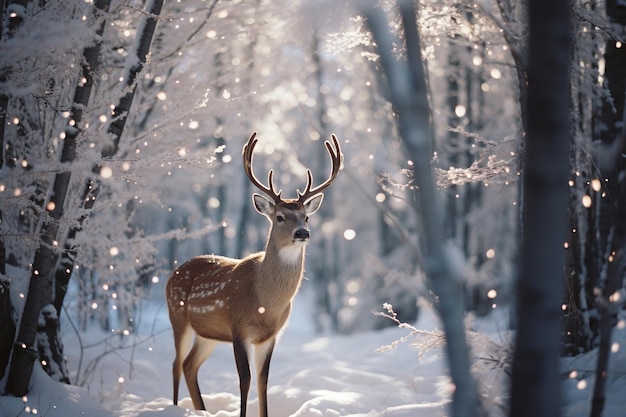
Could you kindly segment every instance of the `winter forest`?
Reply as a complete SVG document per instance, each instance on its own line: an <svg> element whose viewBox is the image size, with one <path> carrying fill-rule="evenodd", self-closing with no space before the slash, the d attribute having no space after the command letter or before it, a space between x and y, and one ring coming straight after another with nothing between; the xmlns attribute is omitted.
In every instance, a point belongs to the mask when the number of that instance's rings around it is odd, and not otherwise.
<svg viewBox="0 0 626 417"><path fill-rule="evenodd" d="M322 207L310 217L304 276L287 326L274 352L268 387L270 416L621 416L626 412L626 105L626 7L621 1L509 0L371 0L0 0L0 416L239 416L239 382L231 345L221 343L198 373L207 411L195 411L183 382L178 406L172 405L171 386L174 345L164 290L169 276L188 259L205 253L240 258L263 249L268 239L269 221L255 211L251 195L258 191L244 173L242 147L256 131L254 172L263 180L272 168L276 185L288 199L304 188L310 168L314 185L324 182L332 168L325 142L336 134L343 155L340 172L324 194ZM254 381L247 415L259 417Z"/></svg>

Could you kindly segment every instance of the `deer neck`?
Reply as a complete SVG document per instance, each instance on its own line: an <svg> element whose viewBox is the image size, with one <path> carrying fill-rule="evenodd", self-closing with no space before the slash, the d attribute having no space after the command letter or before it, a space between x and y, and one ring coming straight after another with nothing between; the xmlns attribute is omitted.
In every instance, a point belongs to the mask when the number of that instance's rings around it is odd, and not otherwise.
<svg viewBox="0 0 626 417"><path fill-rule="evenodd" d="M304 259L304 251L306 243L296 243L286 246L278 247L269 240L265 248L265 253L264 264L274 270L279 271L277 270L288 272L289 274L293 274L295 269L295 274L299 275L303 269Z"/></svg>
<svg viewBox="0 0 626 417"><path fill-rule="evenodd" d="M268 240L263 261L259 266L260 278L258 289L262 298L268 299L283 300L285 304L289 303L297 291L302 277L304 261L304 244L292 245L280 248L278 248Z"/></svg>

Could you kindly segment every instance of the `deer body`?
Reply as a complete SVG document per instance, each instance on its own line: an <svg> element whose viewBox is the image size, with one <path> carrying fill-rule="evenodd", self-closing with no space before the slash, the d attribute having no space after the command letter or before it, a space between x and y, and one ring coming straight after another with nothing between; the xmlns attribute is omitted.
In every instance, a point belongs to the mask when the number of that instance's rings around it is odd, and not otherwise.
<svg viewBox="0 0 626 417"><path fill-rule="evenodd" d="M199 336L224 342L232 342L233 332L248 333L247 328L253 328L258 337L250 337L251 342L260 343L274 335L276 326L282 327L290 310L291 301L298 288L302 274L302 261L279 274L272 272L264 263L265 254L261 252L240 260L210 255L195 257L181 266L170 280L171 284L168 289L168 298L178 300L180 304L171 306L174 319L183 321ZM258 281L271 282L278 292L268 292ZM231 305L232 300L247 300L243 305ZM233 314L238 319L232 324ZM232 328L233 324L243 328ZM224 276L233 278L223 280Z"/></svg>
<svg viewBox="0 0 626 417"><path fill-rule="evenodd" d="M315 213L321 206L323 195L320 191L330 185L339 170L341 154L338 142L333 135L335 149L325 142L333 164L330 180L311 190L311 173L307 170L308 182L304 194L298 191L299 199L285 200L275 191L270 170L267 188L260 184L252 172L252 152L256 141L254 133L243 150L246 173L253 183L271 197L272 201L258 194L253 195L255 209L270 220L271 228L264 252L255 253L241 260L212 255L197 256L182 264L170 277L166 285L166 296L174 337L176 353L173 365L173 400L177 405L180 376L184 374L193 404L196 409L205 409L197 381L198 370L218 342L232 342L240 383L241 405L240 417L245 417L250 380L249 355L253 347L257 373L260 416L267 417L267 384L270 360L277 337L287 321L291 310L292 301L300 285L303 273L305 247L310 236L307 224L308 215Z"/></svg>

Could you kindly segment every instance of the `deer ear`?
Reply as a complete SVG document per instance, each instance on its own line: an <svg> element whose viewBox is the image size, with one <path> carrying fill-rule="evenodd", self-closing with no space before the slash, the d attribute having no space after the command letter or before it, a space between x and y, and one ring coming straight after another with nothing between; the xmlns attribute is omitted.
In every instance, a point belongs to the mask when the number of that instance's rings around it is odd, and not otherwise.
<svg viewBox="0 0 626 417"><path fill-rule="evenodd" d="M320 193L316 195L307 200L304 204L305 212L306 210L307 215L309 215L313 214L318 211L321 206L323 199L323 195L324 194Z"/></svg>
<svg viewBox="0 0 626 417"><path fill-rule="evenodd" d="M265 197L259 194L255 193L254 192L253 196L253 201L255 209L261 214L266 215L269 219L273 215L274 203L269 200Z"/></svg>

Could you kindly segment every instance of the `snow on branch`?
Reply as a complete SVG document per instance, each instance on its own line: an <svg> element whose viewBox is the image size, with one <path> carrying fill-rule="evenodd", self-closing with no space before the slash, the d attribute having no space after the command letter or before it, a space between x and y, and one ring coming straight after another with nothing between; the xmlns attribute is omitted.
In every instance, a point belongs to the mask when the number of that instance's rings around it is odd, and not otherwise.
<svg viewBox="0 0 626 417"><path fill-rule="evenodd" d="M508 179L512 169L510 160L498 159L497 155L490 155L485 158L482 157L476 160L467 168L451 167L446 170L439 168L434 168L435 179L438 187L446 188L455 185L461 185L469 183L484 182L504 175Z"/></svg>

